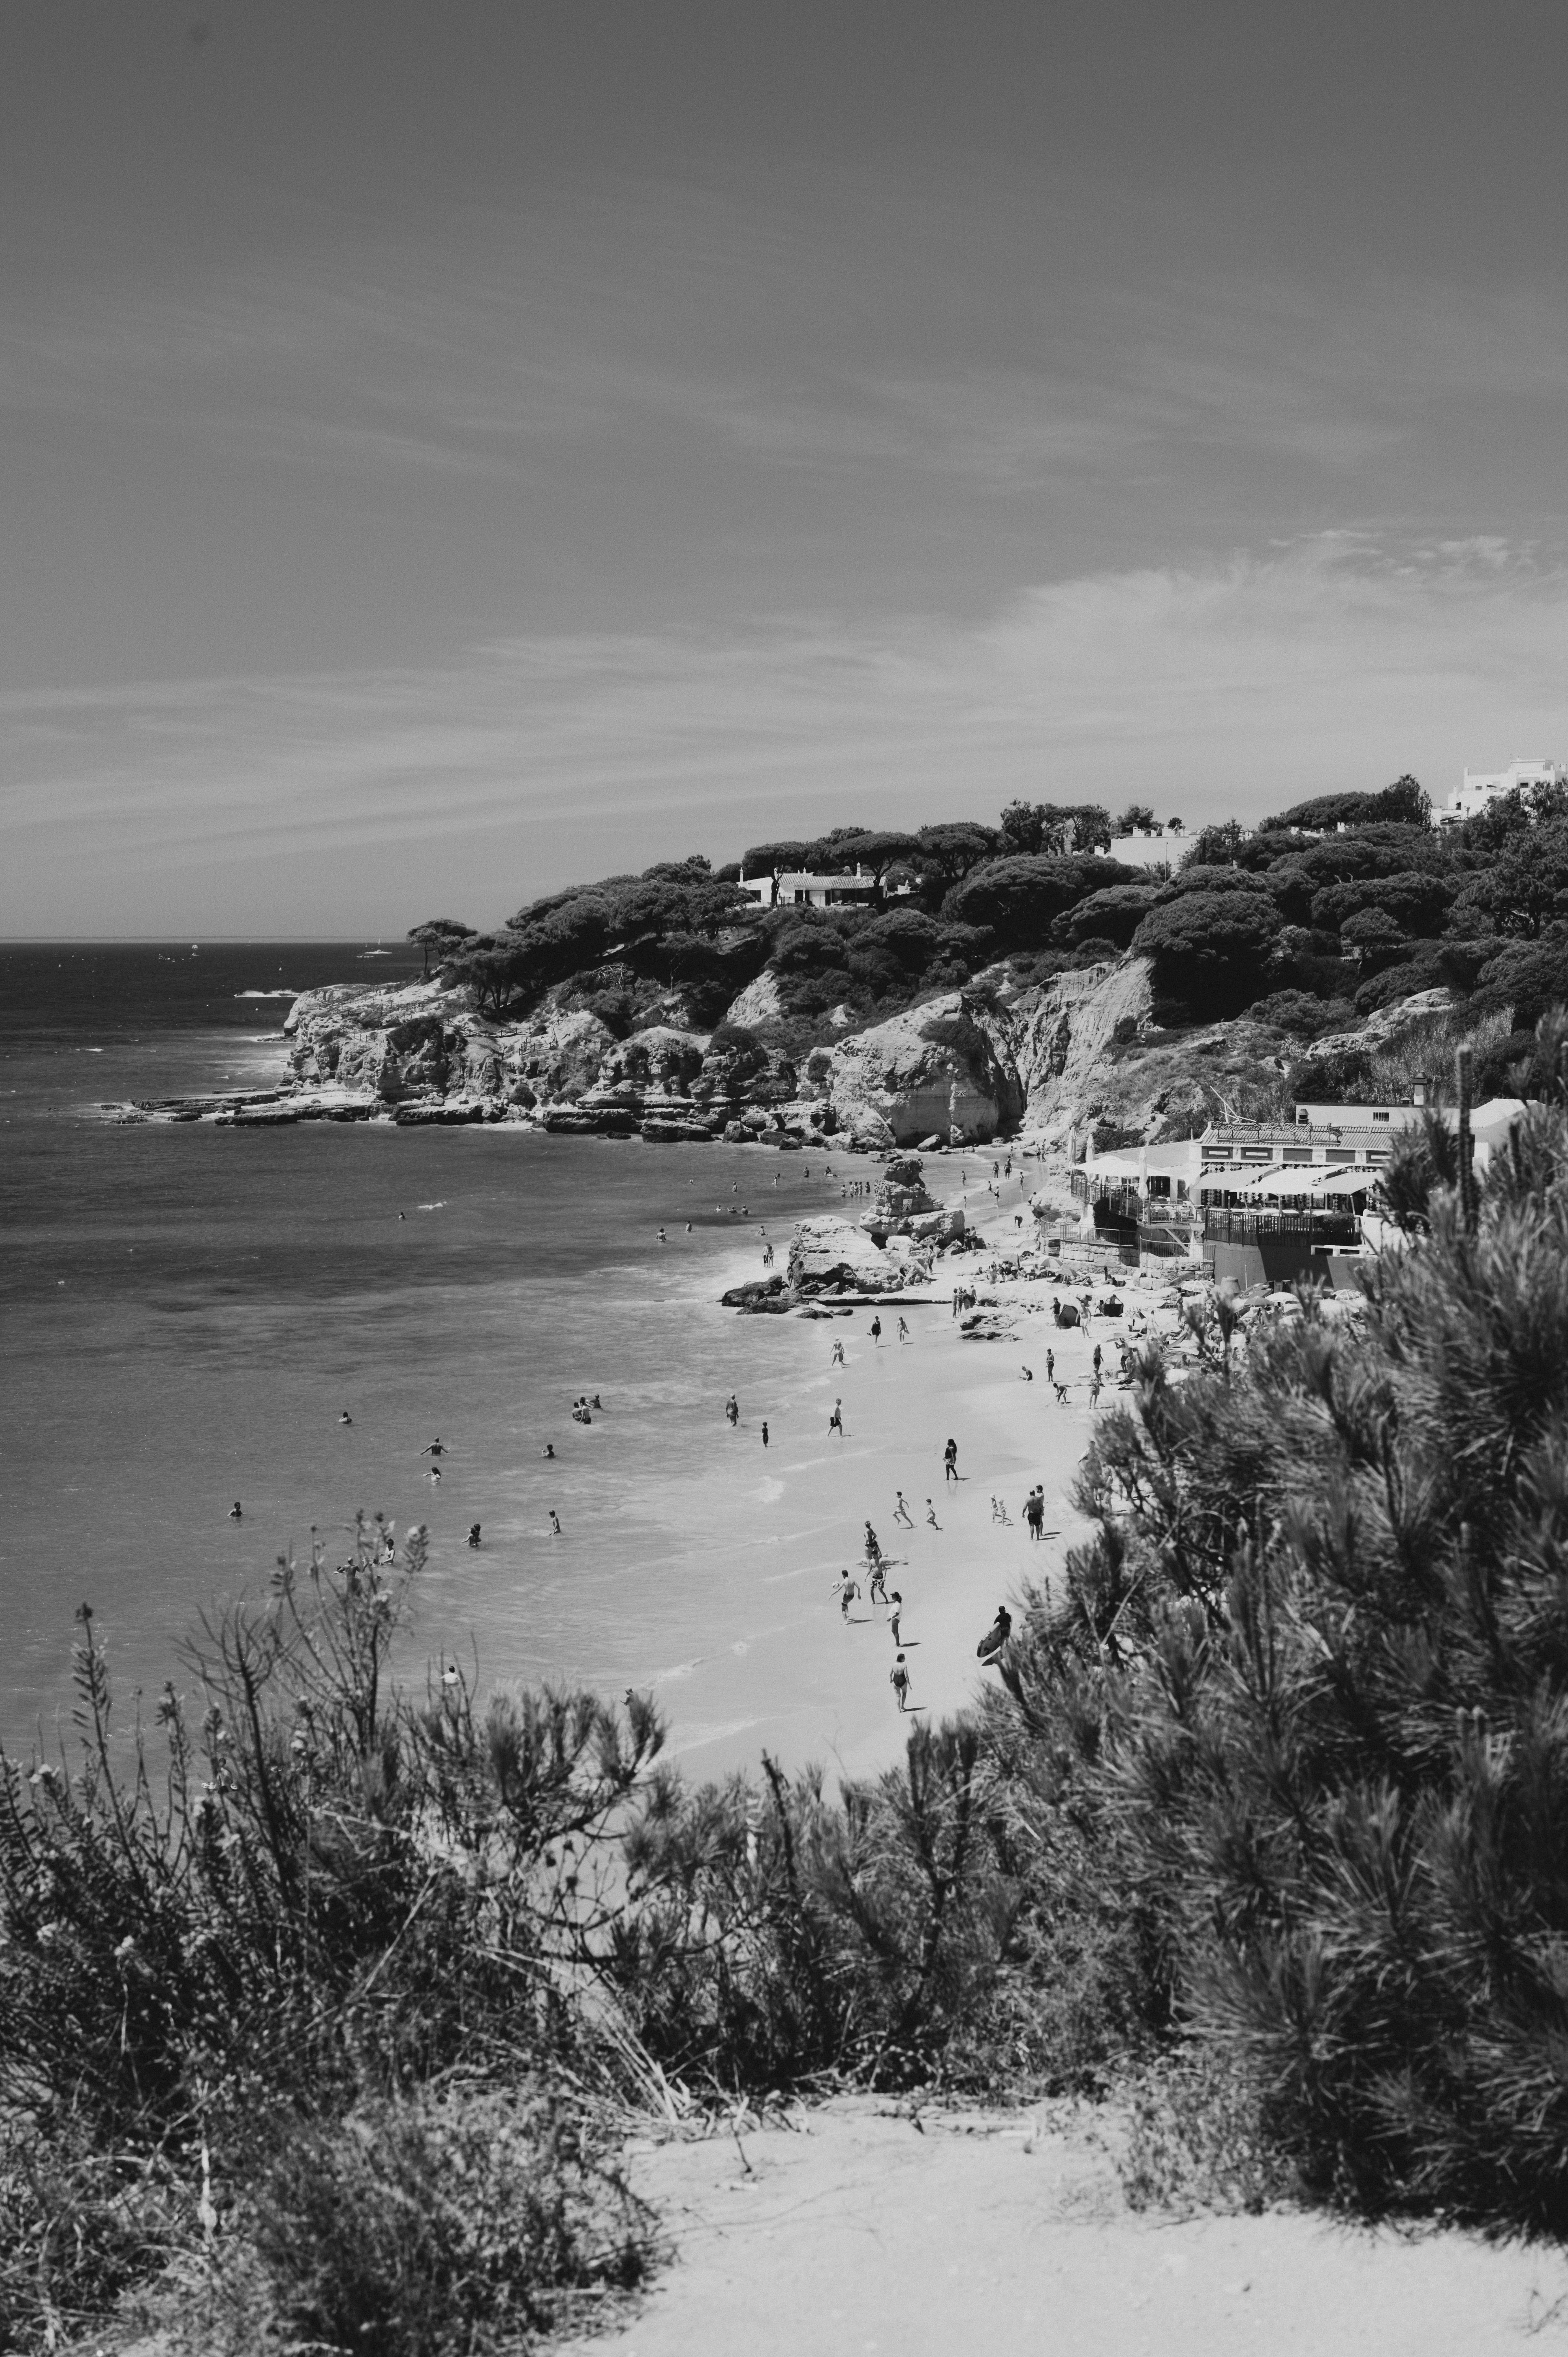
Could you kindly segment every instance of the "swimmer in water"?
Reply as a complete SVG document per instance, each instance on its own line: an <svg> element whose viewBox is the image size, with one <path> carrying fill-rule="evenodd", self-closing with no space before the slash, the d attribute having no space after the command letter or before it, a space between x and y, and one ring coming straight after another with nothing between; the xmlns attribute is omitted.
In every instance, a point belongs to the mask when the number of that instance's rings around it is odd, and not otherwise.
<svg viewBox="0 0 1568 2357"><path fill-rule="evenodd" d="M476 1523L469 1526L467 1537L467 1545L473 1549L478 1549L480 1544L481 1526L479 1523Z"/></svg>
<svg viewBox="0 0 1568 2357"><path fill-rule="evenodd" d="M663 1245L667 1241L665 1227L660 1226L658 1232L658 1242Z"/></svg>
<svg viewBox="0 0 1568 2357"><path fill-rule="evenodd" d="M434 1458L438 1458L445 1453L444 1444L437 1436L422 1454Z"/></svg>
<svg viewBox="0 0 1568 2357"><path fill-rule="evenodd" d="M339 1426L351 1426L353 1419L346 1408L340 1414L338 1422Z"/></svg>
<svg viewBox="0 0 1568 2357"><path fill-rule="evenodd" d="M688 1234L693 1232L693 1222L687 1221L685 1227L685 1231Z"/></svg>
<svg viewBox="0 0 1568 2357"><path fill-rule="evenodd" d="M237 1521L242 1519L242 1512L241 1503L237 1499L231 1506L229 1512L229 1518Z"/></svg>
<svg viewBox="0 0 1568 2357"><path fill-rule="evenodd" d="M542 1457L545 1459L554 1459L555 1454L553 1443L546 1443L542 1452Z"/></svg>
<svg viewBox="0 0 1568 2357"><path fill-rule="evenodd" d="M432 1465L429 1469L429 1479L433 1485L439 1485L443 1478L439 1466Z"/></svg>

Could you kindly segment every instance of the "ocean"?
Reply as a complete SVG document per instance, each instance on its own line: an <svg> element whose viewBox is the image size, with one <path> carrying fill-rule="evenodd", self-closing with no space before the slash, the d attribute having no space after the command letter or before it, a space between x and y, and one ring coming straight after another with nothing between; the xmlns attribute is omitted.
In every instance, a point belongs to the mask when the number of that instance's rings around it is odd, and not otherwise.
<svg viewBox="0 0 1568 2357"><path fill-rule="evenodd" d="M802 1760L832 1741L840 1672L800 1641L847 1536L817 1507L802 1437L822 1425L826 1329L723 1311L717 1294L760 1266L764 1227L782 1250L794 1219L840 1203L841 1180L811 1156L546 1136L515 1126L410 1129L322 1123L270 1129L112 1125L102 1102L266 1083L285 1070L280 1025L297 989L418 972L416 952L367 959L365 944L223 942L0 946L0 1742L55 1741L70 1705L72 1611L90 1601L124 1700L189 1680L181 1641L228 1598L262 1594L280 1552L340 1551L358 1509L429 1526L432 1550L407 1669L454 1653L481 1685L554 1680L652 1688L671 1717L673 1745L705 1773L753 1760L760 1738ZM587 1428L571 1421L573 1401L598 1392L604 1405ZM722 1411L732 1389L741 1399L742 1427L731 1435ZM439 1436L441 1481L423 1452Z"/></svg>

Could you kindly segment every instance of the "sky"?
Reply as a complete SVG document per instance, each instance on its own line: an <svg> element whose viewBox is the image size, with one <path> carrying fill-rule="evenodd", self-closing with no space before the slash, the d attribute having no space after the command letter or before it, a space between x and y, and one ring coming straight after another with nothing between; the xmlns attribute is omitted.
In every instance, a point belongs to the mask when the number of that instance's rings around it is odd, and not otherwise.
<svg viewBox="0 0 1568 2357"><path fill-rule="evenodd" d="M0 27L0 935L395 937L435 914L486 927L564 882L832 826L994 817L1010 799L1146 803L1191 825L1414 772L1440 803L1470 769L1568 755L1568 228L1559 102L1568 77L1568 13L1554 5L1391 0L16 0Z"/></svg>

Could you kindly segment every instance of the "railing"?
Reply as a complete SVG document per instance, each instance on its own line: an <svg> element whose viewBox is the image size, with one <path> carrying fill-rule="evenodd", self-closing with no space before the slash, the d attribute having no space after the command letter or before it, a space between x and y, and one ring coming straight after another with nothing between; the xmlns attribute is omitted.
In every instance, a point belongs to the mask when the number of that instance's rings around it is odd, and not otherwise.
<svg viewBox="0 0 1568 2357"><path fill-rule="evenodd" d="M1248 1211L1208 1210L1204 1214L1204 1241L1208 1243L1248 1243L1260 1241L1305 1243L1316 1246L1359 1245L1361 1237L1359 1221L1353 1214Z"/></svg>

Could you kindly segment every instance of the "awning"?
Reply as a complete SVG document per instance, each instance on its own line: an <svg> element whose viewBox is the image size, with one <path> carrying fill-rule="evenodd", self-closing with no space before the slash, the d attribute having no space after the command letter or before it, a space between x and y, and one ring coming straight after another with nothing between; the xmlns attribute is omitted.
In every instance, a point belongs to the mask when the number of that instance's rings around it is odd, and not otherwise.
<svg viewBox="0 0 1568 2357"><path fill-rule="evenodd" d="M1202 1186L1214 1192L1221 1189L1246 1204L1256 1204L1273 1196L1287 1201L1336 1201L1356 1194L1369 1192L1376 1187L1380 1172L1367 1166L1276 1166L1245 1171L1208 1170L1203 1174Z"/></svg>

